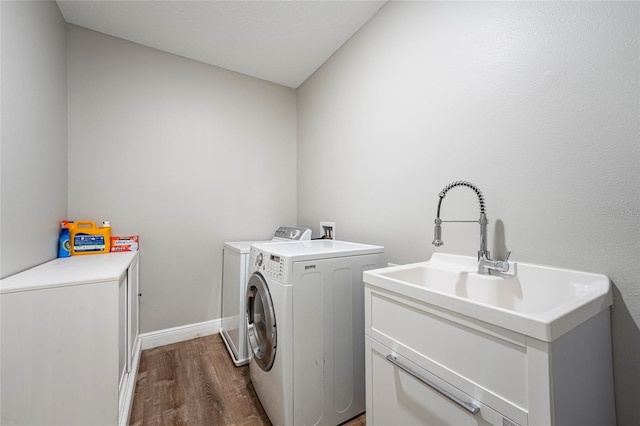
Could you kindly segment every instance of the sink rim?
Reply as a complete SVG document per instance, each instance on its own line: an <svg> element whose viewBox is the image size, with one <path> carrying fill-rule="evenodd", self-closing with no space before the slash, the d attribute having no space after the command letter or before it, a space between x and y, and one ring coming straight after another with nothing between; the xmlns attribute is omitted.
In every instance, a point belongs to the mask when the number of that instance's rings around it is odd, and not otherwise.
<svg viewBox="0 0 640 426"><path fill-rule="evenodd" d="M570 330L613 304L610 279L605 275L565 268L521 262L510 262L512 268L517 269L526 268L539 269L543 271L578 274L592 279L595 289L543 312L535 313L526 313L478 301L465 297L414 284L388 275L398 272L419 268L437 269L458 274L463 273L482 278L486 277L477 273L477 261L474 257L442 253L434 253L430 260L403 265L397 265L363 272L365 285L383 289L407 297L505 328L544 341L551 342ZM514 274L490 275L495 278L507 278Z"/></svg>

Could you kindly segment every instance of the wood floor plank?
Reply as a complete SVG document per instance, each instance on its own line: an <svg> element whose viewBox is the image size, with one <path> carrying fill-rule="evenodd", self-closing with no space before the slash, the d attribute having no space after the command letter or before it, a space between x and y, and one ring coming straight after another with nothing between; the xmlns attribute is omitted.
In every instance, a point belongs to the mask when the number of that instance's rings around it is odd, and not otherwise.
<svg viewBox="0 0 640 426"><path fill-rule="evenodd" d="M149 426L199 425L222 426L228 425L241 426L270 426L271 424L257 397L250 380L248 366L235 367L220 336L216 334L143 351L140 360L130 422L130 426ZM344 424L346 426L365 426L365 416L362 415Z"/></svg>

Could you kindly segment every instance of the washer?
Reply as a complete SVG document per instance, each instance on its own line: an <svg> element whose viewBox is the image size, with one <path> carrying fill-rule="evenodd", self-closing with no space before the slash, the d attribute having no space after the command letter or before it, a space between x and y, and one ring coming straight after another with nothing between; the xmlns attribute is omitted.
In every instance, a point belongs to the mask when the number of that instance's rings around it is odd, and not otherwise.
<svg viewBox="0 0 640 426"><path fill-rule="evenodd" d="M279 227L276 231L272 240L268 241L261 241L225 242L223 250L222 293L222 316L220 333L233 361L236 366L246 365L250 359L247 344L245 313L246 285L249 273L249 259L250 247L252 243L267 242L284 242L303 241L311 239L311 230L307 228L289 227Z"/></svg>
<svg viewBox="0 0 640 426"><path fill-rule="evenodd" d="M313 425L318 424L337 425L365 412L364 289L362 278L363 271L386 266L384 247L330 240L315 240L306 242L253 244L250 251L251 276L247 285L247 321L249 345L252 356L250 363L250 376L257 395L273 425Z"/></svg>

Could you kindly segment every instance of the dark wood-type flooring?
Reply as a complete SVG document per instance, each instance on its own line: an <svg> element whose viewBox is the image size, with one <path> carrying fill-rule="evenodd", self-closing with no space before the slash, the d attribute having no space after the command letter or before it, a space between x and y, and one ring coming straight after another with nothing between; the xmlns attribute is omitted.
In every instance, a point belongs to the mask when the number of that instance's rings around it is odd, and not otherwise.
<svg viewBox="0 0 640 426"><path fill-rule="evenodd" d="M250 382L248 366L235 367L219 334L216 334L143 351L141 355L130 421L130 426L154 425L234 425L243 426L272 425L260 403ZM346 426L365 426L365 414L346 423Z"/></svg>

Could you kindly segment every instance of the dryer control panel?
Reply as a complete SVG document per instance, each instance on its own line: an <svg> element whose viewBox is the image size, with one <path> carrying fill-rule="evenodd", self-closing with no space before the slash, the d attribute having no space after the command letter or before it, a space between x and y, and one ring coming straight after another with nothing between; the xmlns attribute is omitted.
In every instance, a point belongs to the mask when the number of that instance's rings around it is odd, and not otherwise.
<svg viewBox="0 0 640 426"><path fill-rule="evenodd" d="M275 232L273 240L303 241L311 240L311 231L309 228L293 227L279 227Z"/></svg>

